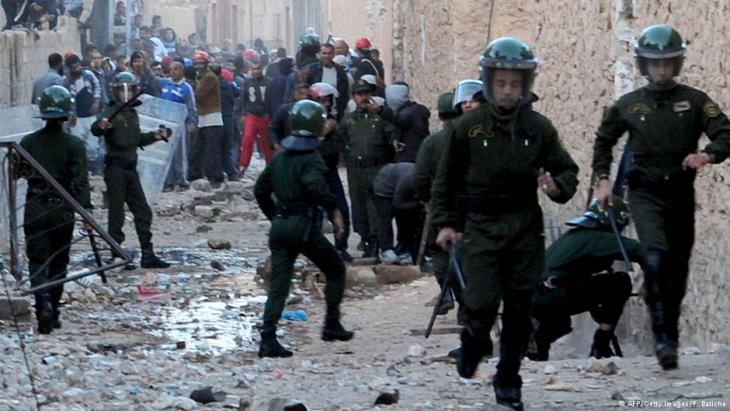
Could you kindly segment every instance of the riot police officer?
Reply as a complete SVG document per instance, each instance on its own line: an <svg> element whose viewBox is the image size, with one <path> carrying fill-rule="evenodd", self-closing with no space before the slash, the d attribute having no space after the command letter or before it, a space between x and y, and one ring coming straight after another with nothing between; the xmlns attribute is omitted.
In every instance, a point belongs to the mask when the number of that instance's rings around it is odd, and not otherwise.
<svg viewBox="0 0 730 411"><path fill-rule="evenodd" d="M74 211L41 177L29 172L25 174L28 181L28 187L24 215L24 231L26 238L26 252L29 264L29 272L32 288L50 281L65 277L74 226ZM85 208L91 210L86 153L83 141L63 131L63 124L73 112L74 102L67 89L61 86L51 86L44 90L39 101L40 117L46 121L45 127L23 138L19 144ZM59 316L59 304L63 289L63 284L35 293L36 313L39 333L46 334L51 333L54 328L61 328Z"/></svg>
<svg viewBox="0 0 730 411"><path fill-rule="evenodd" d="M659 363L664 370L678 368L678 323L681 303L686 290L689 262L694 240L694 219L695 197L693 184L698 170L710 163L720 163L730 155L730 122L715 102L702 91L677 83L674 79L680 73L686 47L679 33L670 26L662 24L648 27L642 33L635 45L636 59L642 74L648 81L647 85L623 96L610 108L597 131L593 159L593 172L597 179L597 198L605 205L611 195L609 176L612 159L612 148L624 132L628 131L633 158L628 180L629 185L628 198L640 243L645 252L644 286L646 290L645 299L651 319L655 342L655 352ZM698 140L704 132L712 141L697 153Z"/></svg>
<svg viewBox="0 0 730 411"><path fill-rule="evenodd" d="M271 163L260 175L255 186L255 195L260 208L271 222L269 245L272 255L272 279L264 312L259 357L290 357L294 353L280 345L276 337L276 325L281 315L289 289L296 257L302 253L321 269L326 277L325 299L327 304L326 318L321 337L325 341L348 341L355 334L344 329L340 322L340 303L343 297L345 282L345 265L339 253L321 232L322 209L332 216L337 237L342 235L344 229L342 217L335 197L330 191L325 176L327 166L317 150L327 117L325 108L319 103L309 100L303 100L294 104L290 110L291 134L281 142L282 152L274 156Z"/></svg>
<svg viewBox="0 0 730 411"><path fill-rule="evenodd" d="M608 212L594 198L587 211L582 215L567 222L573 228L561 236L550 245L546 252L545 270L534 299L532 316L537 325L527 356L534 361L548 361L551 344L559 338L571 332L571 316L588 311L599 326L595 333L589 356L597 358L604 358L622 355L614 330L623 312L623 308L632 291L632 279L626 271L613 269L614 262L623 258L617 236L612 231ZM628 205L622 200L614 195L612 205L617 226L620 230L629 223ZM644 262L638 241L625 237L620 237L630 262Z"/></svg>
<svg viewBox="0 0 730 411"><path fill-rule="evenodd" d="M137 94L139 85L133 74L128 72L121 72L115 76L111 84L114 102L92 126L92 133L97 136L104 136L107 153L104 175L109 205L108 216L108 231L112 238L120 244L126 239L122 229L124 222L124 204L127 204L134 217L134 223L142 251L141 264L142 268L166 268L171 265L157 257L153 249L151 228L152 212L145 197L136 168L138 158L137 149L167 138L168 130L160 129L146 133L140 132L139 117L134 107L140 105L139 101L129 101ZM110 119L111 114L121 108L115 118Z"/></svg>
<svg viewBox="0 0 730 411"><path fill-rule="evenodd" d="M533 110L531 104L536 98L531 92L537 64L530 47L522 41L512 38L500 38L490 43L481 59L483 92L488 103L460 117L450 131L433 188L433 224L440 229L436 242L446 250L460 242L466 286L463 298L465 305L466 325L461 334L462 346L458 363L458 373L465 378L472 378L488 347L489 333L495 320L500 301L503 305L500 357L493 383L497 402L517 410L523 409L519 368L531 327L529 314L534 291L544 266L544 237L542 214L536 190L539 186L551 200L561 203L567 202L576 191L578 167L561 145L557 132L548 119ZM465 212L463 227L460 216L462 207Z"/></svg>

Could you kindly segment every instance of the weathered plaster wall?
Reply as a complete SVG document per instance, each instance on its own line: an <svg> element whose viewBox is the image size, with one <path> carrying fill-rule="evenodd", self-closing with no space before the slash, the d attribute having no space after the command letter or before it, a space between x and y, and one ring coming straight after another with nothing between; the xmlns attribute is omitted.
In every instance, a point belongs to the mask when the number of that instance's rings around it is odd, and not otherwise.
<svg viewBox="0 0 730 411"><path fill-rule="evenodd" d="M586 203L594 132L601 119L603 108L611 104L618 96L643 84L634 66L631 45L644 26L666 22L678 28L689 44L684 73L680 80L706 91L726 110L730 110L730 92L727 87L726 67L730 67L730 57L721 51L728 49L730 25L726 18L730 3L718 0L703 0L692 2L664 0L581 0L577 1L499 0L456 0L448 2L420 0L392 1L400 6L394 13L398 18L394 35L394 74L411 85L413 96L433 109L438 94L454 87L460 79L478 77L478 57L491 39L507 35L519 37L532 44L541 64L535 88L541 99L535 107L551 118L561 135L564 144L581 167L579 192L569 204L560 207L544 200L546 219L558 225L579 212ZM730 242L725 234L728 226L727 204L730 199L730 164L707 167L697 180L697 240L691 267L691 280L683 309L682 330L684 344L708 346L712 343L730 343L729 319L723 314L730 301L728 290ZM634 336L637 341L648 342L645 309L639 298L633 298L625 316L623 331ZM642 280L637 275L637 289Z"/></svg>
<svg viewBox="0 0 730 411"><path fill-rule="evenodd" d="M75 19L60 17L57 31L43 31L35 33L30 33L23 31L6 31L0 32L0 107L7 107L21 105L31 104L32 88L34 81L48 70L47 56L54 52L62 54L70 50L80 53L80 38Z"/></svg>

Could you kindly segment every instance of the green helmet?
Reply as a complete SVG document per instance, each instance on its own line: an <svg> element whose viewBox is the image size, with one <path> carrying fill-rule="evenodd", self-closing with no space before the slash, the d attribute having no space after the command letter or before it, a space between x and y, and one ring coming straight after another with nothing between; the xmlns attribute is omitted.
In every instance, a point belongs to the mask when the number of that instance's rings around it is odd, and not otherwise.
<svg viewBox="0 0 730 411"><path fill-rule="evenodd" d="M306 54L315 54L319 52L320 46L320 37L316 34L309 33L304 35L303 35L300 41L299 46L301 51Z"/></svg>
<svg viewBox="0 0 730 411"><path fill-rule="evenodd" d="M529 98L534 80L537 63L531 48L526 42L515 38L507 37L503 37L495 40L490 43L480 59L480 65L482 68L482 75L484 97L489 101L494 101L493 94L491 89L494 70L498 69L519 70L523 72L523 87L521 99L521 104L528 104L530 100Z"/></svg>
<svg viewBox="0 0 730 411"><path fill-rule="evenodd" d="M39 99L38 103L40 114L36 117L44 119L56 119L67 118L72 114L74 107L74 100L67 89L62 86L54 85L45 89Z"/></svg>
<svg viewBox="0 0 730 411"><path fill-rule="evenodd" d="M437 111L440 116L453 116L457 115L456 111L455 111L452 103L454 98L454 94L450 92L444 93L439 96L437 102Z"/></svg>
<svg viewBox="0 0 730 411"><path fill-rule="evenodd" d="M674 66L674 76L679 75L683 63L686 46L680 34L670 26L665 24L661 24L648 27L642 31L641 35L634 45L635 55L642 75L650 81L647 65L647 59L671 59Z"/></svg>
<svg viewBox="0 0 730 411"><path fill-rule="evenodd" d="M595 197L589 205L588 210L581 216L567 222L567 225L587 228L604 229L609 230L611 229L608 211L603 208ZM629 210L626 202L619 197L614 195L611 199L610 207L616 220L617 225L622 228L629 224L630 216Z"/></svg>
<svg viewBox="0 0 730 411"><path fill-rule="evenodd" d="M139 84L134 74L129 72L124 71L116 74L110 83L111 87L115 88L118 87L123 87L138 86Z"/></svg>
<svg viewBox="0 0 730 411"><path fill-rule="evenodd" d="M295 103L289 111L289 118L291 134L282 141L282 147L289 150L304 151L316 149L320 144L319 137L321 135L327 119L326 109L320 103L310 100L302 100Z"/></svg>
<svg viewBox="0 0 730 411"><path fill-rule="evenodd" d="M648 27L642 31L641 35L634 45L636 55L647 58L654 59L672 58L684 55L686 50L686 46L680 34L669 25L660 24Z"/></svg>

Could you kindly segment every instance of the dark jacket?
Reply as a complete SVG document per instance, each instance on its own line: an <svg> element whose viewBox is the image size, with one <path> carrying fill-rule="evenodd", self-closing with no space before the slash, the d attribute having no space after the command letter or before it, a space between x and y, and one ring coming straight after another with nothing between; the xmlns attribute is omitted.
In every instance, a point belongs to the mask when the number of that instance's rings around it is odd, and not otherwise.
<svg viewBox="0 0 730 411"><path fill-rule="evenodd" d="M431 113L425 106L408 100L397 112L384 106L381 116L396 126L397 132L396 140L405 144L405 150L396 153L396 162L408 162L415 163L418 152L422 142L429 134L429 120Z"/></svg>
<svg viewBox="0 0 730 411"><path fill-rule="evenodd" d="M100 119L92 124L91 129L92 134L96 136L103 136L106 144L107 154L106 163L110 165L116 165L123 168L132 169L136 167L138 156L137 149L155 143L155 132L142 133L140 127L138 114L133 107L127 106L111 121L113 127L103 131L99 126ZM99 118L109 118L112 113L116 110L116 104L112 104Z"/></svg>
<svg viewBox="0 0 730 411"><path fill-rule="evenodd" d="M281 144L281 141L290 134L289 111L293 105L293 103L287 103L281 105L272 117L269 126L269 141L270 145Z"/></svg>
<svg viewBox="0 0 730 411"><path fill-rule="evenodd" d="M265 76L258 79L250 78L246 80L243 91L244 96L243 97L245 113L257 116L258 117L267 117L269 114L269 108L266 100L269 88L271 84L271 80Z"/></svg>
<svg viewBox="0 0 730 411"><path fill-rule="evenodd" d="M276 64L278 67L278 75L274 77L267 91L267 98L268 112L271 117L274 116L281 105L284 104L287 87L288 76L292 73L292 66L293 60L290 58L283 58Z"/></svg>
<svg viewBox="0 0 730 411"><path fill-rule="evenodd" d="M409 210L419 208L420 204L416 195L414 180L415 172L415 165L412 163L396 163L384 166L377 174L373 182L373 189L376 196L386 198L392 198L394 208L400 210Z"/></svg>
<svg viewBox="0 0 730 411"><path fill-rule="evenodd" d="M334 64L337 74L337 83L336 87L338 92L338 97L335 102L335 106L337 111L337 119L338 121L343 117L350 97L349 80L346 72L344 68L336 64ZM322 81L323 69L320 64L309 76L309 83L312 84Z"/></svg>
<svg viewBox="0 0 730 411"><path fill-rule="evenodd" d="M92 209L88 178L86 150L83 141L77 137L64 132L60 126L50 123L45 127L21 139L20 145L55 179L86 209ZM41 186L45 187L47 183L39 178L33 178L34 173L29 173L28 181L29 187Z"/></svg>

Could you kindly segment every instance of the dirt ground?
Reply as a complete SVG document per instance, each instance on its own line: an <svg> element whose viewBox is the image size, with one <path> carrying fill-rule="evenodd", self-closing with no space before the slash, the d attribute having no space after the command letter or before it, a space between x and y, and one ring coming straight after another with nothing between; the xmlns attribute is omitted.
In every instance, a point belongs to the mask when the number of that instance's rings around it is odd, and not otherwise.
<svg viewBox="0 0 730 411"><path fill-rule="evenodd" d="M461 379L445 354L459 344L454 311L436 321L436 334L425 340L421 334L427 323L438 288L432 277L424 277L410 283L385 285L361 284L348 290L343 305L343 324L357 333L351 342L325 343L319 339L325 307L320 295L302 281L295 281L287 310L304 310L307 321L281 321L280 341L296 353L290 359L260 359L256 356L258 330L265 292L255 279L256 269L266 258L268 224L250 197L254 174L232 189L162 194L155 207L154 242L163 257L176 264L167 270L114 271L105 286L95 277L67 285L62 328L49 335L34 334L32 323L21 323L21 332L39 400L43 410L282 409L282 403L299 401L312 410L447 410L496 409L490 380L496 365L495 358L482 364L475 379ZM600 361L584 358L590 346L577 347L567 339L556 344L551 361L543 363L525 361L523 368L523 394L527 409L607 409L626 408L695 409L730 409L730 348L718 345L707 351L684 346L679 371L661 372L653 357L638 355L628 348L626 357ZM2 322L0 336L3 364L0 368L0 410L34 410L35 404L16 332L9 321ZM226 398L203 406L188 398L193 390L209 386ZM399 399L395 405L373 407L378 395L397 391ZM212 250L207 242L213 239L230 241L231 249ZM95 181L94 201L100 201L103 182ZM88 250L74 250L74 259L88 258ZM135 235L129 230L127 247L136 246ZM98 208L95 215L104 222L104 210ZM352 251L358 238L351 237Z"/></svg>

